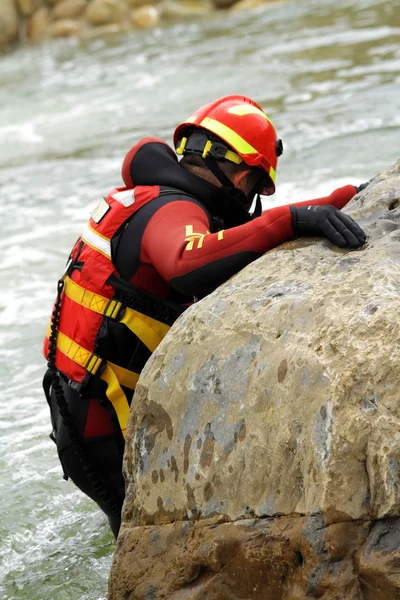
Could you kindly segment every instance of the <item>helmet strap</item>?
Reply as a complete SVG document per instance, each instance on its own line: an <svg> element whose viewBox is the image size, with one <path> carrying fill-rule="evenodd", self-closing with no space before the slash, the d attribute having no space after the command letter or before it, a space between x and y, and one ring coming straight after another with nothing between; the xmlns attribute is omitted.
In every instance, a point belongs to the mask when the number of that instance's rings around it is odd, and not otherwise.
<svg viewBox="0 0 400 600"><path fill-rule="evenodd" d="M222 189L235 201L240 204L242 208L248 212L248 198L243 191L235 187L233 183L225 173L221 169L213 158L207 157L208 158L203 158L203 160L208 169L209 169L222 185Z"/></svg>
<svg viewBox="0 0 400 600"><path fill-rule="evenodd" d="M262 211L262 207L260 195L258 192L257 196L255 208L252 214L252 217L255 218L261 216Z"/></svg>
<svg viewBox="0 0 400 600"><path fill-rule="evenodd" d="M208 169L209 169L222 185L226 188L231 188L236 189L233 183L229 178L218 165L214 159L210 157L205 157L207 158L203 158L203 161Z"/></svg>
<svg viewBox="0 0 400 600"><path fill-rule="evenodd" d="M220 182L226 191L232 195L236 201L237 201L245 208L254 197L255 193L253 190L246 196L243 191L235 187L233 183L225 173L221 169L213 158L208 157L203 159L207 167ZM255 208L252 214L251 213L252 218L256 218L260 216L262 212L262 207L260 195L258 192L257 196Z"/></svg>

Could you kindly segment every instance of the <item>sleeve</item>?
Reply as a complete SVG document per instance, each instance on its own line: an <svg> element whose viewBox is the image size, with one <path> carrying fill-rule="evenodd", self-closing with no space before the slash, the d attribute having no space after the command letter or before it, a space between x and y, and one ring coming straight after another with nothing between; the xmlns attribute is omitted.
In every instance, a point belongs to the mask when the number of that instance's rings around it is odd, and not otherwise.
<svg viewBox="0 0 400 600"><path fill-rule="evenodd" d="M281 206L264 212L260 217L242 225L215 233L210 233L208 216L199 205L188 201L179 201L166 204L156 212L150 220L143 234L141 252L141 263L151 264L168 283L182 294L201 297L207 294L251 262L269 250L294 237L289 206Z"/></svg>
<svg viewBox="0 0 400 600"><path fill-rule="evenodd" d="M144 232L141 249L141 263L151 264L166 281L179 292L186 295L203 297L243 268L269 250L285 242L294 238L289 205L281 206L264 211L261 216L243 225L211 234L207 215L198 204L187 201L169 202L158 210L150 220ZM338 189L326 197L302 202L296 205L333 205L340 209L344 207L356 193L355 186L349 185Z"/></svg>
<svg viewBox="0 0 400 600"><path fill-rule="evenodd" d="M323 205L332 205L340 210L356 195L357 191L354 185L346 185L335 190L328 196L307 201L303 201L295 204L295 206Z"/></svg>

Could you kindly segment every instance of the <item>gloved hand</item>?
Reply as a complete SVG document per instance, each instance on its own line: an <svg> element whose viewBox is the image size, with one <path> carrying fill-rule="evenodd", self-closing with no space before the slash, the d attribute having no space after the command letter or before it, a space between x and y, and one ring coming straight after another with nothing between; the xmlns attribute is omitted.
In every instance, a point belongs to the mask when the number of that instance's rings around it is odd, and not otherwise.
<svg viewBox="0 0 400 600"><path fill-rule="evenodd" d="M353 186L356 188L357 192L358 193L364 189L368 186L371 180L368 181L358 186Z"/></svg>
<svg viewBox="0 0 400 600"><path fill-rule="evenodd" d="M294 232L297 237L326 237L337 246L343 248L348 247L357 248L364 244L366 239L366 235L356 222L350 217L331 205L312 205L308 206L290 206L290 210L292 218L292 224Z"/></svg>

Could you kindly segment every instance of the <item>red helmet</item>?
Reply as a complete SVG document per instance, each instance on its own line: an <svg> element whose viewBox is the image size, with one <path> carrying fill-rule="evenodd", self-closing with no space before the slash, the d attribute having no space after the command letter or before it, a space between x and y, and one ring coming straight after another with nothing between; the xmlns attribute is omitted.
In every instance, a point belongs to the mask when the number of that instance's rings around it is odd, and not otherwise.
<svg viewBox="0 0 400 600"><path fill-rule="evenodd" d="M174 144L178 154L184 154L187 141L185 134L188 127L197 127L207 130L225 142L234 152L230 150L217 158L225 158L239 164L242 160L251 167L258 167L264 170L268 176L260 193L271 196L275 191L277 160L283 150L282 143L277 137L276 131L270 120L258 104L246 97L238 95L228 95L201 107L176 128L174 135ZM216 154L212 152L212 142L208 141L204 148L203 159L208 155L216 157Z"/></svg>

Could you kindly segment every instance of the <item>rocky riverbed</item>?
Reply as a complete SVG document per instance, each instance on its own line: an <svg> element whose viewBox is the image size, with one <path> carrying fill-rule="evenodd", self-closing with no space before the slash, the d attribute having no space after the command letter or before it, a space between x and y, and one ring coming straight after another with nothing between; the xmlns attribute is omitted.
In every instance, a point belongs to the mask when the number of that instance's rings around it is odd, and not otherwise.
<svg viewBox="0 0 400 600"><path fill-rule="evenodd" d="M238 10L245 9L268 3L268 0L1 0L0 15L0 52L15 47L18 43L29 42L39 42L44 39L66 37L92 38L127 32L133 29L152 28L167 20L202 18L220 9Z"/></svg>

